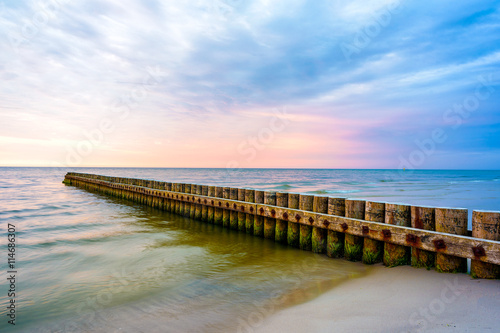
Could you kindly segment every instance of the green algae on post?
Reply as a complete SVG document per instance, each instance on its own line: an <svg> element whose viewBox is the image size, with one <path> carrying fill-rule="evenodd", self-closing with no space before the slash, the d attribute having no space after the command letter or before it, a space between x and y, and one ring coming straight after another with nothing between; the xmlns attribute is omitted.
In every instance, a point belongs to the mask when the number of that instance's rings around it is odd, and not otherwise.
<svg viewBox="0 0 500 333"><path fill-rule="evenodd" d="M293 217L289 217L288 227L287 234L287 241L288 245L298 248L299 246L300 231L298 223L292 222ZM294 209L298 209L299 207L299 194L295 193L289 193L288 196L288 208Z"/></svg>
<svg viewBox="0 0 500 333"><path fill-rule="evenodd" d="M384 252L383 261L385 266L392 267L403 265L408 265L410 262L410 257L411 251L409 247L388 243L390 242L385 242L384 247ZM386 203L385 223L395 225L409 227L411 226L411 213L410 206L406 205Z"/></svg>
<svg viewBox="0 0 500 333"><path fill-rule="evenodd" d="M348 234L345 235L344 254L344 258L350 261L358 261L362 259L363 243L364 242L363 237L352 235ZM345 202L345 211L346 217L358 219L364 219L365 211L365 201L360 200L346 199Z"/></svg>
<svg viewBox="0 0 500 333"><path fill-rule="evenodd" d="M303 224L300 224L300 231L299 246L301 250L311 251L312 247L312 226ZM303 195L301 194L299 198L299 210L312 211L313 209L313 204L314 196L310 195Z"/></svg>
<svg viewBox="0 0 500 333"><path fill-rule="evenodd" d="M345 235L344 233L331 230L328 230L327 235L327 244L326 253L328 257L335 258L340 258L344 257L344 251ZM328 200L328 214L336 216L345 216L345 198L331 198L331 196Z"/></svg>
<svg viewBox="0 0 500 333"><path fill-rule="evenodd" d="M254 230L254 220L255 216L254 216L253 212L251 212L246 214L245 229L247 234L253 234ZM251 203L255 203L255 190L251 189L246 189L245 192L245 201Z"/></svg>
<svg viewBox="0 0 500 333"><path fill-rule="evenodd" d="M254 235L260 237L264 237L264 217L257 214L254 218L254 225L253 229L254 231ZM255 203L259 204L263 204L264 202L264 191L256 190L255 193Z"/></svg>
<svg viewBox="0 0 500 333"><path fill-rule="evenodd" d="M239 212L238 210L238 230L241 231L245 231L246 229L246 215L244 211L240 210ZM238 201L245 201L245 196L246 190L243 188L239 188L238 191Z"/></svg>
<svg viewBox="0 0 500 333"><path fill-rule="evenodd" d="M264 220L264 238L269 239L275 239L275 237L276 219L271 217L265 217ZM276 204L276 192L271 191L268 191L264 192L264 204L269 205L275 206Z"/></svg>
<svg viewBox="0 0 500 333"><path fill-rule="evenodd" d="M276 222L275 237L275 241L282 244L287 244L287 238L288 224L287 220L281 219L277 219ZM277 193L276 194L276 206L281 207L288 207L288 193L284 192L279 192Z"/></svg>
<svg viewBox="0 0 500 333"><path fill-rule="evenodd" d="M312 251L315 253L326 253L327 230L323 228L319 227L313 227L312 232ZM320 196L315 196L313 200L313 211L319 213L328 214L328 197Z"/></svg>
<svg viewBox="0 0 500 333"><path fill-rule="evenodd" d="M435 231L435 209L430 207L412 206L411 209L411 226L414 228ZM435 267L435 253L430 251L426 251L412 246L411 251L411 266L418 268L425 268L430 270Z"/></svg>
<svg viewBox="0 0 500 333"><path fill-rule="evenodd" d="M362 262L366 264L374 264L382 261L383 247L383 242L366 237L365 236L363 247ZM378 202L367 201L365 205L365 220L369 221L378 222L384 222L385 216L385 203Z"/></svg>

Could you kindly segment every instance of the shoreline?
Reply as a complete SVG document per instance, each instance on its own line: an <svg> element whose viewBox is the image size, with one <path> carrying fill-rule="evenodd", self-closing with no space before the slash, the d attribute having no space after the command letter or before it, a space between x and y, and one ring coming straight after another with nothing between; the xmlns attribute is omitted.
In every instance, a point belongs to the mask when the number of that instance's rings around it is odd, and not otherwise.
<svg viewBox="0 0 500 333"><path fill-rule="evenodd" d="M252 327L252 332L326 332L359 331L382 332L443 332L456 331L493 332L499 328L498 312L500 308L500 280L472 279L468 274L446 274L405 266L390 268L378 264L365 276L349 280L310 301L278 311Z"/></svg>

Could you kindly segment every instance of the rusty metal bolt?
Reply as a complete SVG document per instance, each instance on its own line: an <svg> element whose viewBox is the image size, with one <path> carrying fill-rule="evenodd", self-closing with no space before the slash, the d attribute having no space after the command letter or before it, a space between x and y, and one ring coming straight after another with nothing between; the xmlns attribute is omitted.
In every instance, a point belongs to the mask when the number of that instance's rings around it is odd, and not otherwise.
<svg viewBox="0 0 500 333"><path fill-rule="evenodd" d="M181 200L184 200L184 196L181 196Z"/></svg>
<svg viewBox="0 0 500 333"><path fill-rule="evenodd" d="M235 202L233 205L234 210L235 209L237 209L237 205Z"/></svg>
<svg viewBox="0 0 500 333"><path fill-rule="evenodd" d="M406 237L406 239L407 243L412 244L416 244L418 241L418 236L412 234L408 234Z"/></svg>
<svg viewBox="0 0 500 333"><path fill-rule="evenodd" d="M446 249L446 245L444 241L445 240L439 239L438 240L434 240L433 242L436 249L439 250Z"/></svg>
<svg viewBox="0 0 500 333"><path fill-rule="evenodd" d="M201 199L199 197L198 199L198 203L201 203Z"/></svg>
<svg viewBox="0 0 500 333"><path fill-rule="evenodd" d="M382 230L383 237L386 238L390 238L391 236L391 231L389 229L386 229Z"/></svg>
<svg viewBox="0 0 500 333"><path fill-rule="evenodd" d="M296 221L300 221L301 217L299 214L295 214L297 215L295 217Z"/></svg>
<svg viewBox="0 0 500 333"><path fill-rule="evenodd" d="M226 207L229 208L230 204L228 203L226 203Z"/></svg>
<svg viewBox="0 0 500 333"><path fill-rule="evenodd" d="M204 203L206 206L207 203L207 199L204 199Z"/></svg>
<svg viewBox="0 0 500 333"><path fill-rule="evenodd" d="M311 217L310 216L308 220L310 224L313 224L314 223L314 219Z"/></svg>
<svg viewBox="0 0 500 333"><path fill-rule="evenodd" d="M323 224L326 228L327 227L331 224L330 223L329 221L325 219L323 222Z"/></svg>
<svg viewBox="0 0 500 333"><path fill-rule="evenodd" d="M223 206L222 205L221 201L220 203L219 201L219 207Z"/></svg>
<svg viewBox="0 0 500 333"><path fill-rule="evenodd" d="M368 232L370 231L368 226L362 226L362 233L366 235L366 234L370 233Z"/></svg>
<svg viewBox="0 0 500 333"><path fill-rule="evenodd" d="M347 223L343 223L342 225L341 223L341 227L344 232L348 229L348 227Z"/></svg>
<svg viewBox="0 0 500 333"><path fill-rule="evenodd" d="M286 220L288 219L288 215L286 211L284 214L283 212L283 219Z"/></svg>
<svg viewBox="0 0 500 333"><path fill-rule="evenodd" d="M250 212L253 212L254 210L254 208L252 207L250 207Z"/></svg>
<svg viewBox="0 0 500 333"><path fill-rule="evenodd" d="M272 217L274 217L276 213L277 212L273 209L272 208L271 213Z"/></svg>
<svg viewBox="0 0 500 333"><path fill-rule="evenodd" d="M473 253L475 257L481 257L486 255L485 250L483 247L484 246L478 245L480 246L474 247L472 249Z"/></svg>
<svg viewBox="0 0 500 333"><path fill-rule="evenodd" d="M241 208L240 208L243 213L245 210L245 209L244 205L241 205Z"/></svg>
<svg viewBox="0 0 500 333"><path fill-rule="evenodd" d="M259 209L260 214L263 214L264 213L264 209L262 208Z"/></svg>

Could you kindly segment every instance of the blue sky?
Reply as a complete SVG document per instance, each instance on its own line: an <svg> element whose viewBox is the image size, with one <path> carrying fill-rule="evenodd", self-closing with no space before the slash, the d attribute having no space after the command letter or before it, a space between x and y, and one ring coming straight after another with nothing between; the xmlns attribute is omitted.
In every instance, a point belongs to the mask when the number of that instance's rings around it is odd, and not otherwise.
<svg viewBox="0 0 500 333"><path fill-rule="evenodd" d="M88 1L46 0L42 1L0 1L0 116L0 165L192 167L443 168L499 169L500 164L500 1L455 2L389 1L246 1L239 0L177 1Z"/></svg>

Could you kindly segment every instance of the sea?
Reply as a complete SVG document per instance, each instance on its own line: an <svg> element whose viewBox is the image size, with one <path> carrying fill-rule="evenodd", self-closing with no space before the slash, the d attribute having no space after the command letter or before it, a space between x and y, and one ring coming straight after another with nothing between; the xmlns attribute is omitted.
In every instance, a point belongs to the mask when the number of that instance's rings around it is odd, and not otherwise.
<svg viewBox="0 0 500 333"><path fill-rule="evenodd" d="M155 168L31 168L1 167L0 172L1 268L3 278L0 283L0 332L251 332L269 316L281 309L306 302L333 288L341 288L344 281L369 275L371 267L304 251L214 225L204 223L120 199L89 192L77 187L62 184L65 173L71 171L104 175L222 186L229 186L312 194L437 207L467 208L470 216L473 210L500 210L500 171L452 170L352 170L294 169L193 169ZM8 234L15 234L14 242Z"/></svg>

